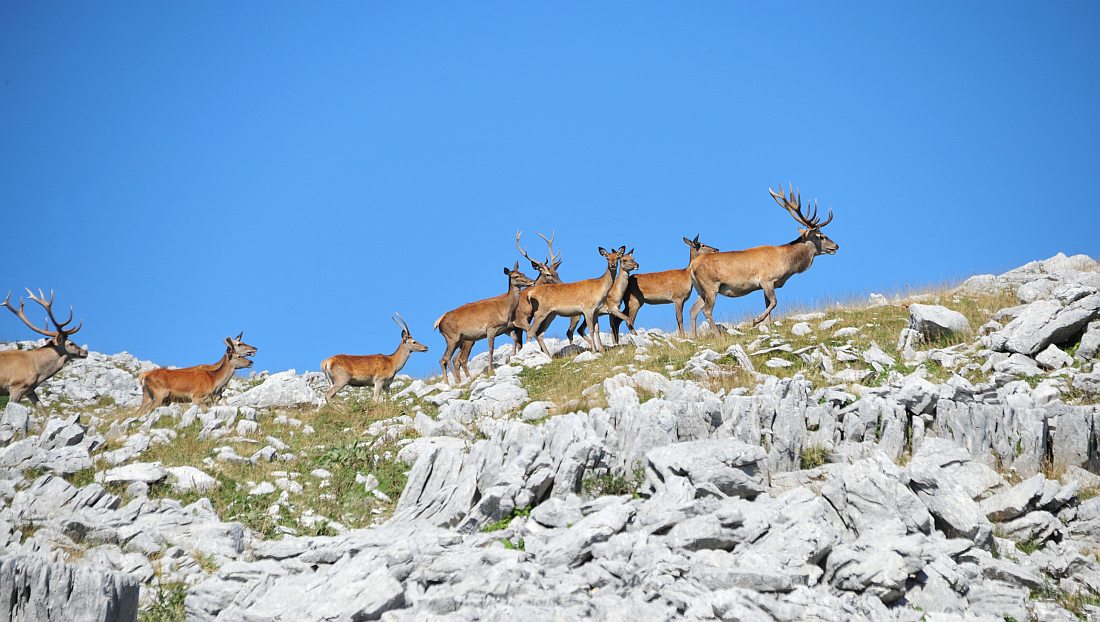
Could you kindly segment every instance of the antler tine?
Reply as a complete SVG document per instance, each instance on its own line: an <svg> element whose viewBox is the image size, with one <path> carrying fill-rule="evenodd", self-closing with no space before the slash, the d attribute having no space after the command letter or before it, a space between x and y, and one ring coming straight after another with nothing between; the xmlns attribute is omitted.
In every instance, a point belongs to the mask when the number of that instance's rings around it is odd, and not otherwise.
<svg viewBox="0 0 1100 622"><path fill-rule="evenodd" d="M529 256L526 252L520 245L521 230L517 230L515 241L517 248L523 257L530 261L534 263L538 263Z"/></svg>
<svg viewBox="0 0 1100 622"><path fill-rule="evenodd" d="M37 297L28 287L27 291L30 298L44 308L47 312L50 321L54 324L57 331L62 332L70 333L62 329L73 321L73 310L70 306L70 314L66 321L62 323L58 322L52 311L52 305L55 298L55 290L51 290L48 302L45 299L44 291L40 288Z"/></svg>
<svg viewBox="0 0 1100 622"><path fill-rule="evenodd" d="M405 332L411 334L407 324L404 319L399 313L395 311L394 315L395 317L390 319L394 319L403 330Z"/></svg>
<svg viewBox="0 0 1100 622"><path fill-rule="evenodd" d="M542 233L537 233L547 244L548 248L549 258L547 263L550 264L554 263L556 259L560 258L560 255L555 255L552 246L556 235L556 231L552 230L551 238L547 239Z"/></svg>
<svg viewBox="0 0 1100 622"><path fill-rule="evenodd" d="M833 214L830 208L827 212L827 217L824 221L817 224L816 225L817 228L821 228L825 226L830 223L833 217Z"/></svg>
<svg viewBox="0 0 1100 622"><path fill-rule="evenodd" d="M18 317L32 330L44 336L52 338L58 336L59 332L49 331L35 326L26 316L24 310L24 301L20 297L20 304L17 310L10 302L10 290L3 303L3 306L7 307L10 311Z"/></svg>

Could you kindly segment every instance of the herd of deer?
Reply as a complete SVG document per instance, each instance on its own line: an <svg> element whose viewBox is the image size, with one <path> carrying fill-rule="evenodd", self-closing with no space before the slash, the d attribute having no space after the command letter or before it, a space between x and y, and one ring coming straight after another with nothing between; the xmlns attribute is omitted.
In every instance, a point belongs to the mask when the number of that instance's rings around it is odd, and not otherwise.
<svg viewBox="0 0 1100 622"><path fill-rule="evenodd" d="M543 336L555 317L569 317L568 341L576 330L595 352L603 351L597 318L608 315L615 344L623 321L632 334L637 313L644 305L675 304L678 333L683 334L683 306L693 290L699 294L690 311L691 335L696 336L696 320L701 310L714 328L713 310L718 293L733 298L763 289L767 308L752 323L764 322L778 303L774 292L793 275L807 270L817 255L835 253L839 247L820 230L832 220L831 210L823 221L818 218L816 200L811 213L803 213L800 195L790 188L790 197L781 188L769 193L801 226L798 238L788 244L722 252L695 239L682 238L689 247L689 260L686 268L650 273L630 274L640 266L624 245L614 250L599 248L607 267L597 278L564 283L557 272L563 260L553 251L553 237L541 236L548 246L548 258L542 262L531 258L520 244L520 231L516 235L516 248L539 274L534 281L519 271L519 263L503 270L509 282L505 294L466 304L442 315L434 324L447 342L440 363L443 378L447 381L449 368L454 383L461 383L461 371L471 378L467 363L474 343L487 338L491 373L495 337L509 333L513 340L513 356L519 349L525 332L549 356ZM83 325L67 329L73 318L72 309L66 322L58 322L52 311L53 297L27 290L30 299L45 309L53 330L37 327L26 318L22 298L18 310L10 303L10 292L2 304L36 332L49 338L44 346L30 351L12 350L0 352L0 394L15 402L25 397L37 407L36 387L59 371L69 360L87 357L88 351L69 340ZM235 338L225 338L226 352L216 363L180 369L155 369L139 375L143 393L139 416L172 400L187 400L206 408L218 400L236 370L251 367L256 348L243 342L243 332ZM413 338L405 320L395 314L394 320L402 330L400 343L395 353L361 356L340 354L322 361L321 368L331 385L324 397L330 399L345 386L373 386L377 402L413 352L425 352L428 348Z"/></svg>

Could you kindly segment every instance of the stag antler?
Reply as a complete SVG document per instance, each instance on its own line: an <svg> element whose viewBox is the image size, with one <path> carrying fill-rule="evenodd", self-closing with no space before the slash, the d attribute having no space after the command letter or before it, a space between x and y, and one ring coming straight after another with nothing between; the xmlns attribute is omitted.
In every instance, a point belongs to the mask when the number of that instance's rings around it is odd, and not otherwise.
<svg viewBox="0 0 1100 622"><path fill-rule="evenodd" d="M516 246L520 253L524 257L529 261L534 264L540 264L536 260L532 259L520 245L520 239L522 232L521 230L517 230L515 241Z"/></svg>
<svg viewBox="0 0 1100 622"><path fill-rule="evenodd" d="M49 319L54 325L56 329L54 336L61 334L68 336L77 333L82 327L82 320L75 329L68 330L64 328L73 321L73 310L70 306L70 314L65 322L58 322L52 311L52 306L55 295L52 289L48 301L46 300L43 290L39 289L37 296L28 288L26 290L30 298L44 308L48 315Z"/></svg>
<svg viewBox="0 0 1100 622"><path fill-rule="evenodd" d="M547 265L552 265L560 258L560 254L555 256L552 245L556 234L553 229L551 236L548 240L542 233L536 233L547 243L548 249L549 257L547 261Z"/></svg>
<svg viewBox="0 0 1100 622"><path fill-rule="evenodd" d="M53 322L58 329L57 331L50 331L36 326L26 317L24 309L26 305L21 297L20 304L17 310L10 302L10 290L6 296L2 304L23 321L32 330L44 336L53 338L58 336L63 325L58 325L55 319ZM52 296L49 304L44 303L27 289L32 299L41 304L46 308L51 320L54 319L50 307L52 304ZM71 332L75 332L81 327L79 327ZM69 320L71 322L71 315Z"/></svg>
<svg viewBox="0 0 1100 622"><path fill-rule="evenodd" d="M393 317L390 318L402 329L404 333L411 335L411 331L410 331L406 322L399 313L395 312Z"/></svg>
<svg viewBox="0 0 1100 622"><path fill-rule="evenodd" d="M818 203L816 199L814 200L813 211L809 216L804 215L802 211L800 192L789 185L790 198L787 197L782 188L782 184L779 184L779 194L769 188L769 192L775 201L782 207L790 213L793 218L804 226L810 229L819 229L825 226L831 222L833 215L830 208L826 220L821 223L818 219Z"/></svg>

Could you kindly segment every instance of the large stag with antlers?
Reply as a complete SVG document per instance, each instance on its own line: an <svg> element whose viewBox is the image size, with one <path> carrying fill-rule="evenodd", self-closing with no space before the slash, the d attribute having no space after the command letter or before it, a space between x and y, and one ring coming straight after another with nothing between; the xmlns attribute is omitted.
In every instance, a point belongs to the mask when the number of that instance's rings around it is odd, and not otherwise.
<svg viewBox="0 0 1100 622"><path fill-rule="evenodd" d="M394 377L404 366L413 352L427 352L428 348L413 338L407 324L399 314L395 313L392 319L401 329L401 341L393 354L355 355L340 354L323 360L320 367L331 385L325 396L326 401L331 400L344 386L374 386L374 402L380 402L382 390L388 393Z"/></svg>
<svg viewBox="0 0 1100 622"><path fill-rule="evenodd" d="M559 316L570 317L581 315L592 329L591 334L585 337L594 351L602 352L603 348L599 336L599 329L596 320L597 309L604 303L613 283L620 259L627 249L623 246L616 250L610 251L600 247L599 252L607 260L607 266L603 274L599 277L576 282L540 286L538 290L529 295L534 310L528 340L532 330L541 349L548 355L550 354L542 338L554 318Z"/></svg>
<svg viewBox="0 0 1100 622"><path fill-rule="evenodd" d="M201 366L179 369L158 368L141 374L139 378L142 387L143 401L135 415L141 416L173 400L190 400L192 404L208 409L221 393L237 370L252 367L252 361L235 350L232 338L225 338L226 350L222 358L209 371Z"/></svg>
<svg viewBox="0 0 1100 622"><path fill-rule="evenodd" d="M801 225L799 238L783 246L761 246L744 250L713 253L699 256L690 266L694 286L699 295L690 312L692 336L696 336L696 322L699 311L703 311L712 328L716 327L713 317L713 310L718 293L730 297L739 297L757 290L763 290L766 304L764 312L752 320L754 326L766 320L777 304L775 290L783 286L790 277L808 269L817 255L837 253L838 245L822 233L821 229L830 223L833 217L831 209L824 221L819 221L817 200L810 215L803 214L800 193L789 187L790 197L786 196L780 184L779 194L769 188L772 198Z"/></svg>
<svg viewBox="0 0 1100 622"><path fill-rule="evenodd" d="M505 295L469 303L442 315L434 325L447 342L440 362L443 379L447 379L447 371L451 363L451 358L459 344L464 341L474 342L484 338L488 340L489 354L489 371L494 370L492 361L495 337L511 329L522 289L531 285L533 281L519 271L518 260L512 269L504 268L503 272L508 278L508 288ZM461 382L458 368L452 369L455 385Z"/></svg>
<svg viewBox="0 0 1100 622"><path fill-rule="evenodd" d="M0 394L7 394L13 403L25 397L35 406L39 406L39 399L35 391L38 386L61 370L69 360L87 358L88 351L71 341L70 337L82 329L82 321L73 329L66 328L73 320L72 307L68 319L64 322L58 322L52 311L54 292L47 301L41 289L36 295L27 288L29 298L45 309L53 330L37 327L26 317L22 297L18 309L11 304L9 291L2 304L23 321L26 326L49 339L44 346L28 351L11 350L0 352Z"/></svg>
<svg viewBox="0 0 1100 622"><path fill-rule="evenodd" d="M633 258L634 248L621 257L617 274L603 304L596 311L596 322L600 316L609 315L612 322L619 322L626 321L631 334L635 333L633 321L620 308L631 278L631 272L637 269L639 265ZM566 332L566 340L571 343L574 329L582 338L586 337L586 328L587 324L582 316L575 316L570 319L570 325ZM619 344L618 324L613 324L613 338L615 345Z"/></svg>
<svg viewBox="0 0 1100 622"><path fill-rule="evenodd" d="M530 257L520 245L521 231L517 231L515 242L517 249L538 273L531 287L522 290L513 317L511 332L513 339L513 356L518 353L523 341L523 335L529 328L532 310L529 294L541 285L562 283L557 271L563 261L553 252L554 233L548 238L540 233L536 234L546 242L548 249L548 257L545 262L540 262ZM468 379L473 378L467 366L475 340L463 340L451 362L452 368L464 372ZM509 294L502 294L499 298L504 298Z"/></svg>
<svg viewBox="0 0 1100 622"><path fill-rule="evenodd" d="M630 277L623 298L625 305L624 310L628 327L632 331L637 316L642 306L647 305L674 304L678 334L683 335L683 308L686 301L690 296L693 288L690 266L700 254L719 252L717 248L708 245L699 241L699 234L693 239L682 237L684 242L689 248L689 262L686 268L656 272L635 274ZM619 328L624 320L612 315L610 319L611 331L617 343Z"/></svg>

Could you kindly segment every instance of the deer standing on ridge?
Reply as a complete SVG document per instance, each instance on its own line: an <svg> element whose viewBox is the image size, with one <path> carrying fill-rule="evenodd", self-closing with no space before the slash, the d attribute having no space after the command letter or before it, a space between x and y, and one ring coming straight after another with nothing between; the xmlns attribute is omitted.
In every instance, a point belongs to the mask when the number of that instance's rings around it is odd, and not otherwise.
<svg viewBox="0 0 1100 622"><path fill-rule="evenodd" d="M625 295L631 277L630 273L638 268L639 264L633 258L634 248L621 257L618 271L605 301L597 310L596 322L601 315L609 315L612 321L626 321L631 334L635 333L633 321L619 308ZM576 329L581 338L586 337L586 324L581 316L575 316L570 319L570 325L566 332L566 340L571 343L574 329ZM614 324L612 331L615 345L619 344L618 324Z"/></svg>
<svg viewBox="0 0 1100 622"><path fill-rule="evenodd" d="M829 224L833 217L831 209L823 222L817 218L817 201L814 202L813 212L807 216L802 211L800 195L790 188L791 197L787 197L781 186L778 194L769 188L772 198L801 225L799 238L783 246L761 246L743 250L714 253L699 256L690 266L694 286L699 295L690 312L692 336L696 336L696 322L699 311L703 311L712 328L717 329L712 315L717 296L738 297L762 289L767 303L764 312L752 321L753 326L765 321L777 304L775 289L779 288L792 276L808 269L817 255L837 253L838 245L821 232L821 228Z"/></svg>
<svg viewBox="0 0 1100 622"><path fill-rule="evenodd" d="M516 246L522 256L528 260L533 268L539 273L531 287L521 290L519 301L513 316L513 323L510 331L513 339L513 356L517 354L522 344L523 333L528 331L532 308L529 298L529 293L540 285L562 283L556 269L563 263L559 255L555 255L552 247L554 239L554 232L549 239L541 233L537 234L547 243L549 256L545 262L540 262L531 258L519 244L521 232L517 231L516 238ZM461 368L468 378L472 378L467 365L471 351L477 340L462 340L458 350L451 362L452 368L457 369ZM503 294L495 298L504 298L509 294Z"/></svg>
<svg viewBox="0 0 1100 622"><path fill-rule="evenodd" d="M503 272L509 279L507 294L469 303L443 314L434 324L446 341L446 345L440 362L443 379L447 379L447 371L451 361L451 356L462 341L476 341L487 337L489 350L489 371L493 372L493 362L494 342L496 335L504 333L512 327L515 311L519 301L521 290L532 285L533 281L519 271L518 260L512 269L504 268ZM458 368L453 368L454 384L461 382Z"/></svg>
<svg viewBox="0 0 1100 622"><path fill-rule="evenodd" d="M625 245L616 250L608 251L600 247L599 252L607 261L607 267L604 273L599 277L576 282L544 285L529 295L534 310L528 334L528 341L532 332L544 353L550 354L541 336L557 316L569 317L583 315L588 325L592 327L591 335L585 337L594 351L602 352L603 348L599 338L599 329L596 320L596 310L604 303L613 283L620 258L626 253Z"/></svg>
<svg viewBox="0 0 1100 622"><path fill-rule="evenodd" d="M395 313L393 320L402 330L400 343L394 353L389 355L379 354L361 356L341 354L325 359L321 364L321 369L332 386L325 393L325 400L330 401L344 386L374 386L374 402L381 402L381 391L389 392L391 383L398 372L402 369L413 352L427 352L428 348L413 338L407 324L399 314Z"/></svg>
<svg viewBox="0 0 1100 622"><path fill-rule="evenodd" d="M227 347L224 355L210 370L204 369L199 366L181 369L173 369L159 368L142 373L139 377L143 393L143 401L136 412L136 416L141 416L172 400L190 400L192 404L204 408L209 408L231 379L236 370L251 367L253 361L235 351L232 339L227 337L225 341Z"/></svg>
<svg viewBox="0 0 1100 622"><path fill-rule="evenodd" d="M248 357L255 355L258 350L255 346L248 344L243 341L243 331L234 338L229 338L230 348L237 354L241 356ZM212 371L219 365L220 361L210 364L204 364L180 369L192 370L196 369L206 371ZM226 385L222 385L212 397L215 403L220 401Z"/></svg>
<svg viewBox="0 0 1100 622"><path fill-rule="evenodd" d="M51 311L55 293L51 292L48 302L41 289L37 295L27 289L28 297L45 309L50 323L54 326L53 331L37 327L25 317L23 298L17 310L10 302L9 291L2 304L23 321L30 329L50 339L45 345L29 351L11 350L0 352L0 394L8 394L11 402L17 402L25 396L36 408L40 402L35 390L41 384L60 371L69 360L86 358L89 352L68 339L82 328L82 321L74 329L65 329L73 320L72 308L69 317L63 324L58 322Z"/></svg>
<svg viewBox="0 0 1100 622"><path fill-rule="evenodd" d="M689 264L686 268L631 275L624 296L626 321L632 332L636 318L641 307L645 305L674 304L678 330L678 334L683 335L683 308L686 301L690 296L693 288L690 270L691 263L701 254L717 252L716 248L700 242L698 234L694 239L683 238L684 243L689 246ZM616 342L622 319L612 316L610 320L611 329Z"/></svg>

